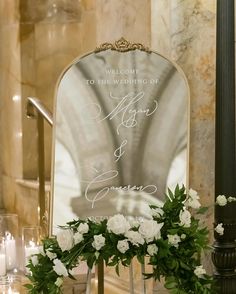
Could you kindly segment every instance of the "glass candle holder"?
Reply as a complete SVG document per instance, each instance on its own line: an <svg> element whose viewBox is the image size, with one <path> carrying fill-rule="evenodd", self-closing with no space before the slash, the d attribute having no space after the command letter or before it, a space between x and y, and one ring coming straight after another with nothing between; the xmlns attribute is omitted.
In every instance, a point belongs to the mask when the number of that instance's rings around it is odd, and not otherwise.
<svg viewBox="0 0 236 294"><path fill-rule="evenodd" d="M5 243L4 239L1 239L0 244L0 278L4 277L5 275L6 277L6 258Z"/></svg>
<svg viewBox="0 0 236 294"><path fill-rule="evenodd" d="M28 263L31 256L39 253L39 251L41 243L41 228L38 226L28 226L22 228L22 240L23 248L24 264L25 270L27 273L29 272L26 266Z"/></svg>
<svg viewBox="0 0 236 294"><path fill-rule="evenodd" d="M0 278L0 293L5 294L20 294L21 292L21 280L19 276L10 276L12 277Z"/></svg>
<svg viewBox="0 0 236 294"><path fill-rule="evenodd" d="M16 272L19 264L17 251L19 239L18 236L19 236L18 225L18 216L15 214L0 214L0 239L4 241L5 246L6 268L7 272Z"/></svg>

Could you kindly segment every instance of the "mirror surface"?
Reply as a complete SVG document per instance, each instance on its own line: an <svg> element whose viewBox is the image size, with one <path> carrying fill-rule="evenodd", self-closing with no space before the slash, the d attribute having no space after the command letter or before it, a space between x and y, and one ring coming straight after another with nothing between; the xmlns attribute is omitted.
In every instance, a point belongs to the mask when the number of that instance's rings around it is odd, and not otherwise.
<svg viewBox="0 0 236 294"><path fill-rule="evenodd" d="M52 224L53 228L75 218L98 217L105 217L120 213L128 216L147 217L149 213L148 204L160 204L164 199L164 195L167 187L173 188L177 183L186 185L188 138L188 111L189 95L188 86L182 71L171 62L157 53L134 50L126 52L119 52L115 50L106 50L97 53L93 52L77 60L66 70L59 83L56 95L54 138L53 191L52 210L53 208Z"/></svg>

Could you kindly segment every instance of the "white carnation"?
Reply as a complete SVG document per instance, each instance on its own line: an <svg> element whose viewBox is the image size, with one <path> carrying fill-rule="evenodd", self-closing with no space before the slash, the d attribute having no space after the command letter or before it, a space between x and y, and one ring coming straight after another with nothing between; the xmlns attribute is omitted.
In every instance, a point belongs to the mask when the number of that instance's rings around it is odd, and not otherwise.
<svg viewBox="0 0 236 294"><path fill-rule="evenodd" d="M125 235L132 244L138 246L140 243L141 245L145 242L142 236L139 232L135 231L128 231Z"/></svg>
<svg viewBox="0 0 236 294"><path fill-rule="evenodd" d="M158 207L157 208L153 208L151 209L151 213L152 217L159 218L162 216L163 216L164 212L163 209L162 209Z"/></svg>
<svg viewBox="0 0 236 294"><path fill-rule="evenodd" d="M63 279L59 277L58 277L55 283L55 284L59 289L63 283Z"/></svg>
<svg viewBox="0 0 236 294"><path fill-rule="evenodd" d="M215 230L219 235L223 235L224 233L224 228L222 223L220 223L216 226Z"/></svg>
<svg viewBox="0 0 236 294"><path fill-rule="evenodd" d="M57 255L49 250L47 248L46 253L46 254L50 260L52 260L58 257L57 256Z"/></svg>
<svg viewBox="0 0 236 294"><path fill-rule="evenodd" d="M74 235L74 243L77 244L78 244L84 240L83 236L84 235L79 232L76 232Z"/></svg>
<svg viewBox="0 0 236 294"><path fill-rule="evenodd" d="M123 215L119 214L117 214L109 219L107 223L107 228L109 232L113 232L113 233L118 235L120 234L124 234L130 229L130 225L129 223Z"/></svg>
<svg viewBox="0 0 236 294"><path fill-rule="evenodd" d="M102 234L98 235L95 235L94 238L94 242L93 240L92 245L97 251L101 249L105 244L105 239L102 235Z"/></svg>
<svg viewBox="0 0 236 294"><path fill-rule="evenodd" d="M156 244L150 244L149 246L148 244L147 251L150 256L151 256L155 255L158 251L158 246L157 248Z"/></svg>
<svg viewBox="0 0 236 294"><path fill-rule="evenodd" d="M183 210L179 212L181 213L179 215L180 221L180 225L184 227L190 227L191 223L191 215L189 211L187 210Z"/></svg>
<svg viewBox="0 0 236 294"><path fill-rule="evenodd" d="M67 277L68 275L67 269L66 268L62 262L58 259L54 259L53 262L54 263L53 270L58 274L56 275Z"/></svg>
<svg viewBox="0 0 236 294"><path fill-rule="evenodd" d="M80 234L84 234L88 233L89 229L89 227L87 223L80 223L80 224L77 229L77 230Z"/></svg>
<svg viewBox="0 0 236 294"><path fill-rule="evenodd" d="M176 234L172 235L167 235L168 239L168 243L174 246L174 247L178 248L179 244L180 241L181 243L181 238Z"/></svg>
<svg viewBox="0 0 236 294"><path fill-rule="evenodd" d="M218 197L217 195L216 202L219 206L225 206L227 203L227 198L223 195L219 195Z"/></svg>
<svg viewBox="0 0 236 294"><path fill-rule="evenodd" d="M156 221L152 220L144 220L141 224L139 228L139 232L146 241L147 242L151 242L155 239L160 239L161 237L161 233L160 231L164 223L157 223Z"/></svg>
<svg viewBox="0 0 236 294"><path fill-rule="evenodd" d="M66 230L62 230L58 232L57 236L57 240L58 244L62 251L70 250L73 246L74 245L73 232L71 230L67 229Z"/></svg>
<svg viewBox="0 0 236 294"><path fill-rule="evenodd" d="M119 242L118 240L117 248L121 253L125 253L129 248L129 245L128 240L120 240Z"/></svg>
<svg viewBox="0 0 236 294"><path fill-rule="evenodd" d="M38 262L38 256L37 255L33 255L32 257L31 255L31 259L33 266L39 265L38 264L39 260Z"/></svg>
<svg viewBox="0 0 236 294"><path fill-rule="evenodd" d="M194 273L197 277L202 278L205 273L206 275L206 270L204 269L202 265L201 266L197 266L194 271Z"/></svg>

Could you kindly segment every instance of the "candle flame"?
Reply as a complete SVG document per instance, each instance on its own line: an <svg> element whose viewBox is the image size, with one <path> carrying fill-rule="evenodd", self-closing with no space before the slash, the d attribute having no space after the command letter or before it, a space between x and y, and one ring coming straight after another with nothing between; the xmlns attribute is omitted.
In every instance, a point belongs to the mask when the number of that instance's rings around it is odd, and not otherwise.
<svg viewBox="0 0 236 294"><path fill-rule="evenodd" d="M31 241L29 241L30 248L31 247L35 247L35 242Z"/></svg>

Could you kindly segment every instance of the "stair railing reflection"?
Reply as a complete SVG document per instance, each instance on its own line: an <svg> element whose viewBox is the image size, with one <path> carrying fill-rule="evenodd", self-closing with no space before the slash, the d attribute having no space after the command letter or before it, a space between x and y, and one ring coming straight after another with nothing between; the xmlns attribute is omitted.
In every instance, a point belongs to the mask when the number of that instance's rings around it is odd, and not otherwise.
<svg viewBox="0 0 236 294"><path fill-rule="evenodd" d="M38 203L38 220L44 234L47 235L48 233L48 219L46 207L45 190L45 163L44 140L44 120L51 126L53 126L53 117L51 112L45 107L41 101L37 98L28 97L27 104L27 111L26 113L28 118L33 118L37 120L37 131L38 135L37 139L38 159L38 178L39 182Z"/></svg>

